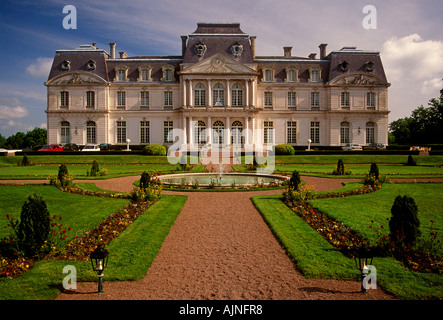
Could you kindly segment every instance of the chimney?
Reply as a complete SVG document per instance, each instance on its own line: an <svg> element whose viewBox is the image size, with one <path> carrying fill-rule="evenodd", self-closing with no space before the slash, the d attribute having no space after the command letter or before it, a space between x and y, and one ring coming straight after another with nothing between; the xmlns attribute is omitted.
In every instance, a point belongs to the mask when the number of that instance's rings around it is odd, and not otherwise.
<svg viewBox="0 0 443 320"><path fill-rule="evenodd" d="M124 59L128 57L129 56L125 53L127 52L121 51L123 52L119 52L120 55L120 59Z"/></svg>
<svg viewBox="0 0 443 320"><path fill-rule="evenodd" d="M181 36L182 42L182 57L184 57L185 52L187 44L187 38L189 38L185 35L183 35Z"/></svg>
<svg viewBox="0 0 443 320"><path fill-rule="evenodd" d="M116 43L109 43L110 47L110 53L111 59L115 59L115 49Z"/></svg>
<svg viewBox="0 0 443 320"><path fill-rule="evenodd" d="M253 59L255 59L255 44L256 36L250 36L250 41L252 56Z"/></svg>
<svg viewBox="0 0 443 320"><path fill-rule="evenodd" d="M292 53L292 47L283 47L284 51L284 57L291 57Z"/></svg>
<svg viewBox="0 0 443 320"><path fill-rule="evenodd" d="M323 60L326 58L326 48L327 44L321 44L319 45L320 51L320 59Z"/></svg>
<svg viewBox="0 0 443 320"><path fill-rule="evenodd" d="M309 59L314 59L312 60L316 59L316 53L312 53L309 55Z"/></svg>

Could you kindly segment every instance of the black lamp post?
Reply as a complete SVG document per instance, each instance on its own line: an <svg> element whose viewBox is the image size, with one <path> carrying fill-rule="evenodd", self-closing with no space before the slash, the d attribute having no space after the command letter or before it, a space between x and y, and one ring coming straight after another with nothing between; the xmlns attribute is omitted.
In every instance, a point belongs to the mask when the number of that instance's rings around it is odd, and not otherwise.
<svg viewBox="0 0 443 320"><path fill-rule="evenodd" d="M357 269L360 270L361 274L361 292L365 293L366 289L364 285L364 279L369 269L367 266L372 264L373 257L373 253L371 249L365 246L361 246L352 251Z"/></svg>
<svg viewBox="0 0 443 320"><path fill-rule="evenodd" d="M97 271L99 280L98 288L98 292L101 293L103 292L103 279L102 279L104 275L103 273L107 265L108 259L108 254L109 254L107 250L98 245L96 249L92 252L91 251L90 258L91 262L93 271Z"/></svg>

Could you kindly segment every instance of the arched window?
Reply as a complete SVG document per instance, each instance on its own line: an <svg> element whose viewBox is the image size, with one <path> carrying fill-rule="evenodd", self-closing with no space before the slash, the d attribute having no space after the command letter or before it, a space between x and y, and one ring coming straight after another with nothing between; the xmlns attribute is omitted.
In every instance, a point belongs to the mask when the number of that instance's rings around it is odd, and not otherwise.
<svg viewBox="0 0 443 320"><path fill-rule="evenodd" d="M195 106L205 106L206 104L206 90L204 85L200 83L196 85L194 91L194 102Z"/></svg>
<svg viewBox="0 0 443 320"><path fill-rule="evenodd" d="M86 124L86 143L89 144L93 144L97 143L96 140L96 123L93 121L88 121Z"/></svg>
<svg viewBox="0 0 443 320"><path fill-rule="evenodd" d="M224 87L220 84L218 83L214 85L213 90L213 102L214 106L224 106Z"/></svg>
<svg viewBox="0 0 443 320"><path fill-rule="evenodd" d="M340 127L340 143L344 144L346 143L350 143L350 126L348 122L344 121L345 122L341 122Z"/></svg>
<svg viewBox="0 0 443 320"><path fill-rule="evenodd" d="M232 87L232 96L231 98L232 106L242 106L243 104L243 90L241 85L239 84L234 84Z"/></svg>
<svg viewBox="0 0 443 320"><path fill-rule="evenodd" d="M195 123L194 138L194 142L195 144L199 144L206 143L206 125L204 121L198 121Z"/></svg>
<svg viewBox="0 0 443 320"><path fill-rule="evenodd" d="M367 122L366 125L366 144L373 143L375 143L375 124L372 122Z"/></svg>
<svg viewBox="0 0 443 320"><path fill-rule="evenodd" d="M242 139L243 124L239 121L235 121L232 123L231 130L231 144L235 146L241 146L243 142Z"/></svg>
<svg viewBox="0 0 443 320"><path fill-rule="evenodd" d="M67 121L62 121L60 124L61 129L60 132L60 142L63 143L69 143L70 141L70 123Z"/></svg>
<svg viewBox="0 0 443 320"><path fill-rule="evenodd" d="M213 125L213 137L212 139L214 144L223 144L224 142L224 132L225 126L223 122L221 121L215 121Z"/></svg>

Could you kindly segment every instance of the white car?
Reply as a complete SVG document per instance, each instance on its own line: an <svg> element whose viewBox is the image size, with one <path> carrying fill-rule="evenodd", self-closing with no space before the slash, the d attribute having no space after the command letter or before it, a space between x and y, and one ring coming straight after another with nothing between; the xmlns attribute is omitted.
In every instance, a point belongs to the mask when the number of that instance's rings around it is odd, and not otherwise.
<svg viewBox="0 0 443 320"><path fill-rule="evenodd" d="M100 149L99 145L88 144L87 146L86 144L82 150L83 151L100 151Z"/></svg>
<svg viewBox="0 0 443 320"><path fill-rule="evenodd" d="M361 146L357 144L347 144L342 147L342 150L361 150L363 149L362 146Z"/></svg>

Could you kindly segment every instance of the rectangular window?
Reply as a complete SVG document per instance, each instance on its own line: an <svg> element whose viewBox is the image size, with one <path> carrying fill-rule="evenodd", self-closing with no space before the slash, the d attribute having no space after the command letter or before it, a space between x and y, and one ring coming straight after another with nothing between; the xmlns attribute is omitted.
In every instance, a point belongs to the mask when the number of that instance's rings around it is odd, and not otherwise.
<svg viewBox="0 0 443 320"><path fill-rule="evenodd" d="M265 81L268 82L272 82L273 80L273 71L271 70L265 70Z"/></svg>
<svg viewBox="0 0 443 320"><path fill-rule="evenodd" d="M297 129L296 123L297 125L296 121L288 121L287 124L287 143L290 144L296 144L296 127Z"/></svg>
<svg viewBox="0 0 443 320"><path fill-rule="evenodd" d="M288 82L296 82L296 71L294 70L289 70L288 75Z"/></svg>
<svg viewBox="0 0 443 320"><path fill-rule="evenodd" d="M264 143L273 143L274 137L273 138L274 134L273 122L271 121L264 121Z"/></svg>
<svg viewBox="0 0 443 320"><path fill-rule="evenodd" d="M140 94L140 106L144 107L148 107L149 105L149 92L147 91L141 91Z"/></svg>
<svg viewBox="0 0 443 320"><path fill-rule="evenodd" d="M146 69L142 69L141 72L141 80L144 81L148 81L149 79L149 70Z"/></svg>
<svg viewBox="0 0 443 320"><path fill-rule="evenodd" d="M296 93L294 92L288 92L288 106L292 108L295 108L296 106Z"/></svg>
<svg viewBox="0 0 443 320"><path fill-rule="evenodd" d="M320 106L319 97L319 92L311 92L311 107L318 108Z"/></svg>
<svg viewBox="0 0 443 320"><path fill-rule="evenodd" d="M375 108L375 93L373 92L367 92L366 101L366 106L370 108Z"/></svg>
<svg viewBox="0 0 443 320"><path fill-rule="evenodd" d="M349 92L341 92L341 107L345 107L345 108L350 106L350 96Z"/></svg>
<svg viewBox="0 0 443 320"><path fill-rule="evenodd" d="M117 121L117 143L126 143L126 121Z"/></svg>
<svg viewBox="0 0 443 320"><path fill-rule="evenodd" d="M195 106L205 106L206 104L206 99L205 95L206 91L205 89L195 89L194 92L194 102Z"/></svg>
<svg viewBox="0 0 443 320"><path fill-rule="evenodd" d="M165 81L172 81L173 79L173 70L171 69L166 69L165 72Z"/></svg>
<svg viewBox="0 0 443 320"><path fill-rule="evenodd" d="M69 107L69 92L65 91L61 91L60 94L60 106L63 107Z"/></svg>
<svg viewBox="0 0 443 320"><path fill-rule="evenodd" d="M126 70L117 70L117 80L120 81L125 81L126 79Z"/></svg>
<svg viewBox="0 0 443 320"><path fill-rule="evenodd" d="M117 107L125 107L126 105L126 95L124 91L120 91L118 92L117 93Z"/></svg>
<svg viewBox="0 0 443 320"><path fill-rule="evenodd" d="M320 80L320 74L319 70L312 70L311 73L311 82L319 82Z"/></svg>
<svg viewBox="0 0 443 320"><path fill-rule="evenodd" d="M174 142L173 139L174 138L172 133L173 127L173 121L164 121L164 133L163 131L164 137L164 143L172 143Z"/></svg>
<svg viewBox="0 0 443 320"><path fill-rule="evenodd" d="M375 143L375 126L371 123L372 124L367 124L366 129L366 142L367 144L371 143Z"/></svg>
<svg viewBox="0 0 443 320"><path fill-rule="evenodd" d="M350 143L350 129L348 125L342 125L340 129L340 143L343 144Z"/></svg>
<svg viewBox="0 0 443 320"><path fill-rule="evenodd" d="M172 97L173 99L172 91L165 91L164 94L164 106L167 107L172 107L173 103Z"/></svg>
<svg viewBox="0 0 443 320"><path fill-rule="evenodd" d="M140 121L140 143L143 144L149 144L150 142L150 137L149 128L150 124L149 121Z"/></svg>
<svg viewBox="0 0 443 320"><path fill-rule="evenodd" d="M61 127L61 143L69 143L70 141L70 127L69 122L62 122Z"/></svg>
<svg viewBox="0 0 443 320"><path fill-rule="evenodd" d="M265 107L272 107L273 105L273 96L272 92L265 92L264 95L264 103Z"/></svg>
<svg viewBox="0 0 443 320"><path fill-rule="evenodd" d="M86 107L95 107L95 92L93 91L87 91L86 94Z"/></svg>
<svg viewBox="0 0 443 320"><path fill-rule="evenodd" d="M320 122L316 121L312 121L314 122L311 122L310 133L310 138L312 143L320 143Z"/></svg>

